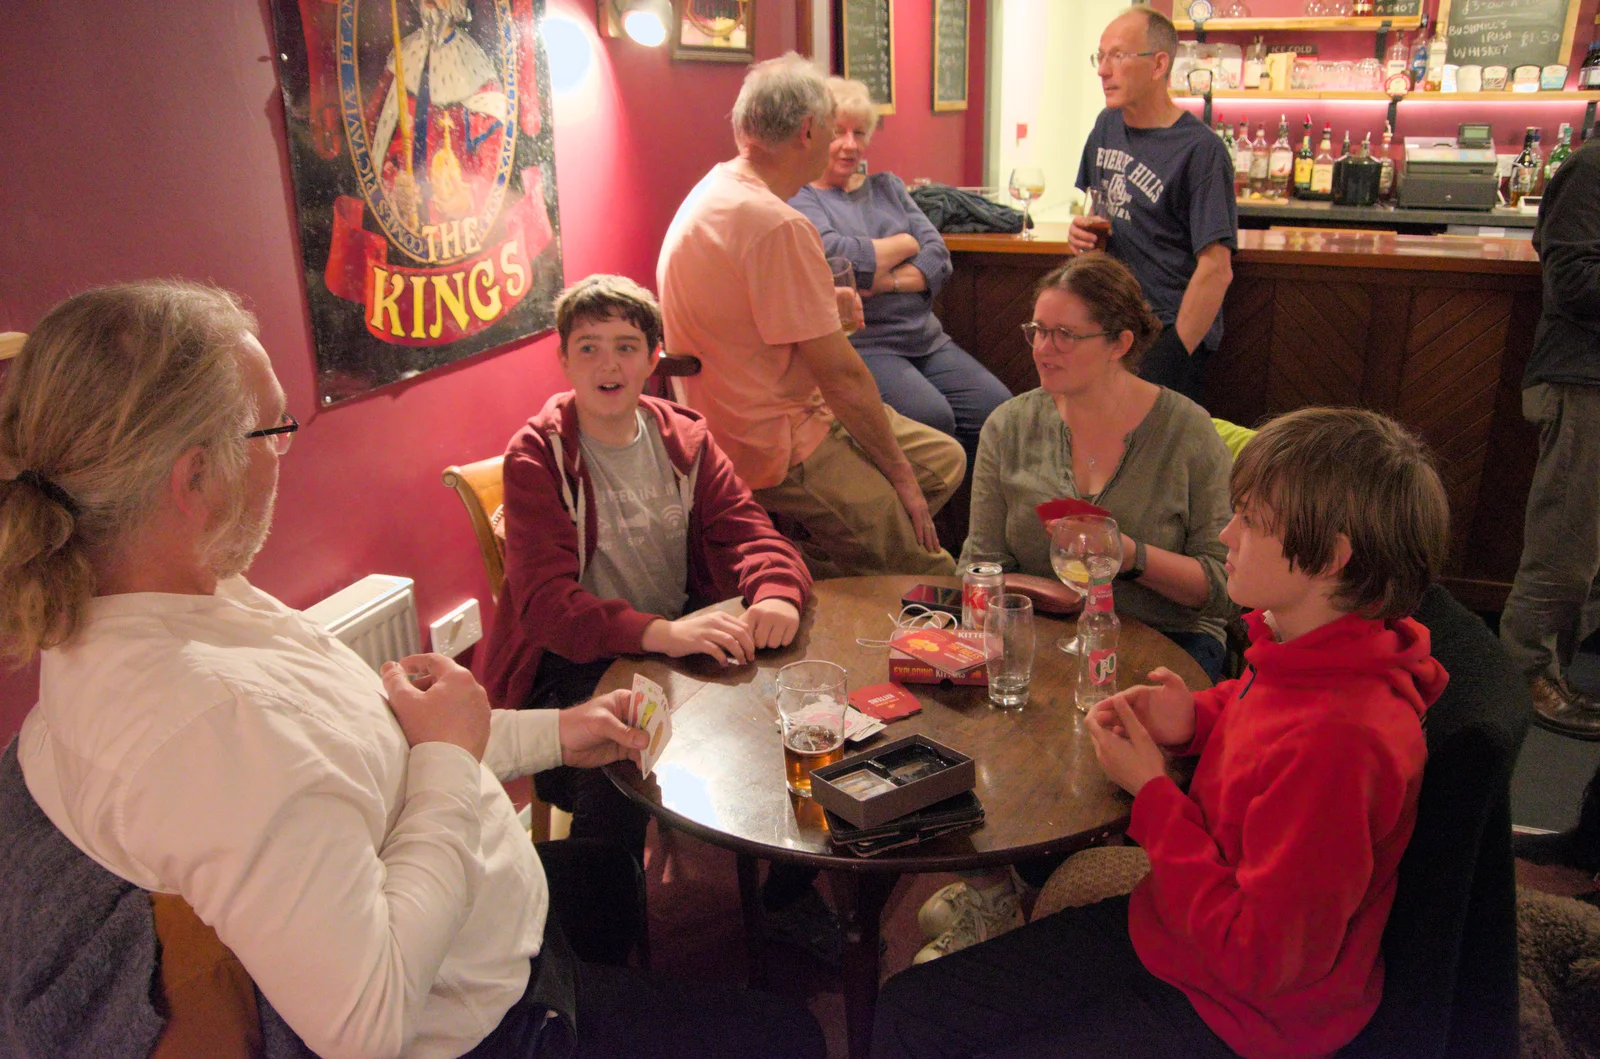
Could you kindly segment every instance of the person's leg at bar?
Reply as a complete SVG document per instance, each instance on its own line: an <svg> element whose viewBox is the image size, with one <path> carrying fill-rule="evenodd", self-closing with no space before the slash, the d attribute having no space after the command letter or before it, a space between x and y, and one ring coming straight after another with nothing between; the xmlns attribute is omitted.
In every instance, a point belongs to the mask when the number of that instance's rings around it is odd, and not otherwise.
<svg viewBox="0 0 1600 1059"><path fill-rule="evenodd" d="M969 468L973 465L980 433L990 414L1014 395L993 374L973 357L953 342L912 362L925 379L935 387L949 405L953 415L953 429L948 432L960 442L967 457Z"/></svg>

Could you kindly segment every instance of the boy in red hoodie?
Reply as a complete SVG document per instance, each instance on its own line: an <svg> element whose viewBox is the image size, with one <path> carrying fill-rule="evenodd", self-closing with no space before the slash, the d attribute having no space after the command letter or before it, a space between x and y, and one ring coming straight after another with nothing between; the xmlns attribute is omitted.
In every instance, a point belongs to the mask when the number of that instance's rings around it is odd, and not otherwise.
<svg viewBox="0 0 1600 1059"><path fill-rule="evenodd" d="M1230 478L1234 517L1225 530L1229 595L1250 613L1245 675L1195 694L1167 669L1099 704L1084 721L1108 777L1134 795L1129 835L1147 852L1151 870L1130 896L1067 910L907 973L890 982L879 1004L874 1056L1243 1056L1253 1059L1329 1056L1356 1036L1377 1008L1384 983L1380 941L1395 892L1398 865L1414 824L1426 750L1420 718L1448 681L1424 627L1409 617L1444 556L1448 538L1448 502L1422 443L1388 418L1357 409L1304 409L1272 421L1242 452ZM1167 755L1199 757L1187 794L1167 776Z"/></svg>
<svg viewBox="0 0 1600 1059"><path fill-rule="evenodd" d="M561 708L587 699L615 656L623 654L707 655L724 664L747 664L758 649L785 646L795 637L812 580L796 547L776 531L694 410L642 395L661 343L662 319L654 296L626 277L595 274L566 289L555 302L560 364L573 389L556 395L512 439L505 455L503 521L506 575L485 653L483 682L494 704L508 708ZM616 841L641 858L649 818L597 771L558 768L534 777L540 798L573 812L571 836ZM772 904L786 906L804 934L827 933L829 955L838 929L810 884L811 873L779 872L766 889ZM693 608L736 596L747 605L740 615Z"/></svg>

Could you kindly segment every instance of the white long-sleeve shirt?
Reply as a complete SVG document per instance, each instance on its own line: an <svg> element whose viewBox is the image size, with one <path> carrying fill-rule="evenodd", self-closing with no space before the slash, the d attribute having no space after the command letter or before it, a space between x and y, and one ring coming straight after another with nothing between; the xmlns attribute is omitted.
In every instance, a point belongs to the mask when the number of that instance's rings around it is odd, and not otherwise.
<svg viewBox="0 0 1600 1059"><path fill-rule="evenodd" d="M458 1057L489 1033L523 992L543 935L548 901L543 869L499 781L560 764L556 711L495 711L484 762L451 744L427 743L409 749L375 673L348 648L241 577L222 583L212 596L141 593L96 598L72 646L43 653L40 701L23 724L18 752L28 787L46 814L79 848L112 872L150 891L181 894L240 960L275 1008L316 1053L328 1058Z"/></svg>

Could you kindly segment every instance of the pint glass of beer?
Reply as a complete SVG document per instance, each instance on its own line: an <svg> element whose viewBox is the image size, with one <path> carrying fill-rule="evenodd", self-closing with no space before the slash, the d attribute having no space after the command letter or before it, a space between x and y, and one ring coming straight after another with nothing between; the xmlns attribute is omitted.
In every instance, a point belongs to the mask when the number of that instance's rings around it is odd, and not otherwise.
<svg viewBox="0 0 1600 1059"><path fill-rule="evenodd" d="M1080 212L1086 225L1095 238L1095 250L1106 250L1112 227L1105 193L1100 187L1092 187L1085 190Z"/></svg>
<svg viewBox="0 0 1600 1059"><path fill-rule="evenodd" d="M782 724L787 789L802 797L811 797L811 771L833 763L843 758L845 719L848 702L846 691L846 671L836 664L823 661L800 661L785 666L777 673L777 702Z"/></svg>

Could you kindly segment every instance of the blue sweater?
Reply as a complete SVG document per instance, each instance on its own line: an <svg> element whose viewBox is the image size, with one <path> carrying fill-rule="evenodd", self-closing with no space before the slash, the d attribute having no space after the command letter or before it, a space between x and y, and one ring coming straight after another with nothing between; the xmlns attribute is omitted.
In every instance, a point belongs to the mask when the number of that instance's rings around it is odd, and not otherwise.
<svg viewBox="0 0 1600 1059"><path fill-rule="evenodd" d="M909 260L926 276L927 292L886 293L863 299L865 326L849 338L861 355L884 354L912 357L926 356L952 342L931 310L931 300L951 274L951 258L941 236L910 197L901 179L889 173L876 173L853 192L806 185L788 202L816 225L828 256L847 256L854 264L858 288L865 291L875 280L876 264L872 240L910 233L918 242L921 250Z"/></svg>

